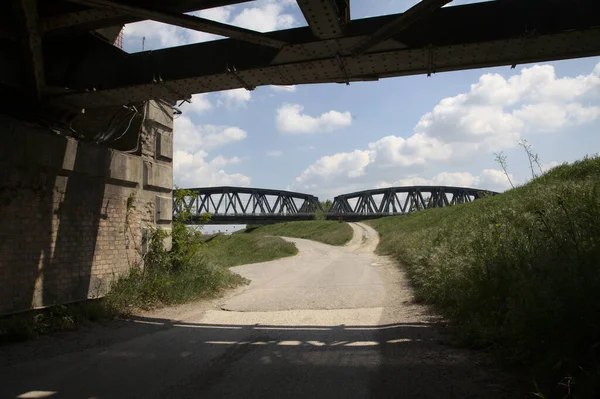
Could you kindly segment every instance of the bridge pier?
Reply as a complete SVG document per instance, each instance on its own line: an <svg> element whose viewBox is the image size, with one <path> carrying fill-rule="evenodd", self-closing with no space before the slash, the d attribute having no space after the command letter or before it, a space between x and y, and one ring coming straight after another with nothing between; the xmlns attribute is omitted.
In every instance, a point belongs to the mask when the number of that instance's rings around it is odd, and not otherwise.
<svg viewBox="0 0 600 399"><path fill-rule="evenodd" d="M170 231L172 215L172 178L173 136L172 108L160 103L145 102L145 118L139 130L133 133L134 151L126 152L56 134L46 128L0 116L0 314L71 302L104 295L113 279L141 262L140 254L144 251L144 239L149 228L156 226Z"/></svg>

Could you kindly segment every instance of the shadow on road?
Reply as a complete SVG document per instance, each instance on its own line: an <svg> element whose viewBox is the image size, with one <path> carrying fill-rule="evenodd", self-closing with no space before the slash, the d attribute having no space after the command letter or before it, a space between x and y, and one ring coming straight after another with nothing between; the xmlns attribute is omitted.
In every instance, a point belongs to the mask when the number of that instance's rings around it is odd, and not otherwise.
<svg viewBox="0 0 600 399"><path fill-rule="evenodd" d="M371 326L323 325L208 324L179 322L166 319L136 317L115 327L103 327L88 334L84 332L65 334L62 338L0 348L0 357L5 359L0 370L0 398L12 398L32 392L39 392L53 398L218 398L366 398L405 398L474 397L454 377L467 375L473 366L465 359L440 355L431 325L427 323L405 323Z"/></svg>

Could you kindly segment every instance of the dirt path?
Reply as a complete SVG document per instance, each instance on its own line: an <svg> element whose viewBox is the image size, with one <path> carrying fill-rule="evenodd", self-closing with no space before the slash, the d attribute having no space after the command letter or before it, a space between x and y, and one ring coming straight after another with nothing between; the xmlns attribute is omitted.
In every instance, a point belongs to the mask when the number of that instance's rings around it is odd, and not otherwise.
<svg viewBox="0 0 600 399"><path fill-rule="evenodd" d="M343 248L292 238L299 249L299 255L275 261L236 267L232 270L252 280L250 285L239 289L216 301L191 304L148 313L124 323L115 323L91 330L51 337L31 343L0 348L0 398L12 398L35 391L53 398L400 398L515 398L507 392L508 379L480 363L476 355L446 346L422 307L415 305L404 275L390 260L373 254L378 241L377 232L365 225L355 222L353 240Z"/></svg>

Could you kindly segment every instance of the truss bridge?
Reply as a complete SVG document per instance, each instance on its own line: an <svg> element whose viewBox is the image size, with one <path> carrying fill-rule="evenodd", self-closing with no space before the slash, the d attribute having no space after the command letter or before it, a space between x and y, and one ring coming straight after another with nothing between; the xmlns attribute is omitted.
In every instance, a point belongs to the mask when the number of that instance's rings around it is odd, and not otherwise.
<svg viewBox="0 0 600 399"><path fill-rule="evenodd" d="M498 194L490 191L470 188L440 186L412 186L408 187L394 187L356 192L337 196L327 214L316 196L301 193L279 190L239 187L215 187L186 189L189 194L178 199L176 194L173 204L173 216L177 217L186 212L185 222L189 224L197 224L202 222L204 214L209 213L211 216L209 224L263 224L290 221L312 220L321 212L327 219L336 220L353 221L405 214L431 208L436 208L471 202L484 196Z"/></svg>
<svg viewBox="0 0 600 399"><path fill-rule="evenodd" d="M185 190L190 193L180 199L175 198L173 204L173 213L175 218L183 212L188 212L190 217L184 219L187 224L198 224L202 219L202 214L211 213L210 224L250 224L255 223L260 224L290 221L313 220L317 211L324 212L317 197L306 194L280 190L237 187L209 187L207 188L194 188Z"/></svg>
<svg viewBox="0 0 600 399"><path fill-rule="evenodd" d="M445 186L403 186L361 191L342 195L336 197L328 214L328 218L341 218L345 220L360 220L393 215L400 215L427 209L445 207L465 203L469 203L484 196L498 194L498 193L479 189Z"/></svg>

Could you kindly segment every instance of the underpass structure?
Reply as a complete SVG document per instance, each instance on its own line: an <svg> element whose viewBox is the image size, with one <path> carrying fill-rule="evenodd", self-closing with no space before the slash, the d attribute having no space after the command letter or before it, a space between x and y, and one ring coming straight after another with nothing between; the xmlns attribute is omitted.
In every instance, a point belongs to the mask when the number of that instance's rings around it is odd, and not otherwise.
<svg viewBox="0 0 600 399"><path fill-rule="evenodd" d="M352 20L350 0L296 0L308 26L273 32L259 32L197 17L195 11L252 1L240 0L12 0L0 3L0 213L7 216L0 221L0 314L103 296L114 278L143 262L144 238L151 228L171 229L173 176L173 115L179 101L191 101L193 94L240 88L252 90L259 86L328 83L349 84L417 74L430 76L443 72L595 56L600 55L600 2L596 0L498 0L452 7L451 0L423 0L402 13ZM121 48L123 25L145 19L221 36L225 39L131 54ZM301 198L295 196L291 204L282 193L276 208L249 206L237 198L225 197L230 210L220 215L225 222L234 205L238 214L259 213L258 218L303 218L315 210L302 207ZM370 201L356 197L350 201L351 212L340 199L339 210L345 219L364 218L379 212ZM407 209L423 206L424 202L416 198ZM353 201L363 201L364 206L353 209Z"/></svg>

